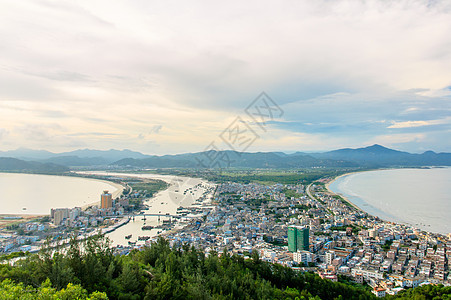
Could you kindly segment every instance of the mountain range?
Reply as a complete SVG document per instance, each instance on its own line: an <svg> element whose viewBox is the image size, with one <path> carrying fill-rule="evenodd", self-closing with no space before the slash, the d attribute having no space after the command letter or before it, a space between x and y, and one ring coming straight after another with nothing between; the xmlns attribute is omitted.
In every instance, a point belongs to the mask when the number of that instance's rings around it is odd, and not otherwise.
<svg viewBox="0 0 451 300"><path fill-rule="evenodd" d="M228 150L224 151L210 151L161 156L144 154L129 150L116 150L112 149L108 151L84 149L61 153L54 153L43 150L19 149L12 151L0 152L0 166L0 170L12 170L14 165L22 169L27 169L26 163L32 163L27 167L58 169L62 170L69 167L115 166L124 167L151 168L181 168L220 167L271 168L298 168L321 167L373 167L440 166L451 166L451 153L436 153L432 151L427 151L421 154L416 154L390 149L377 144L368 147L352 149L348 148L325 152L311 153L299 152L288 154L281 152L236 152ZM14 157L15 161L4 159Z"/></svg>
<svg viewBox="0 0 451 300"><path fill-rule="evenodd" d="M0 157L10 157L28 161L36 161L44 163L54 163L69 166L80 166L103 165L107 165L125 158L132 158L139 159L148 157L148 155L126 149L124 150L115 150L113 149L105 151L101 150L81 149L68 152L55 153L44 150L35 150L24 148L20 148L16 150L4 151L0 151Z"/></svg>
<svg viewBox="0 0 451 300"><path fill-rule="evenodd" d="M28 161L20 160L15 158L7 157L0 157L0 171L12 172L41 173L62 173L70 171L68 167L56 164L50 163L41 163L32 161Z"/></svg>

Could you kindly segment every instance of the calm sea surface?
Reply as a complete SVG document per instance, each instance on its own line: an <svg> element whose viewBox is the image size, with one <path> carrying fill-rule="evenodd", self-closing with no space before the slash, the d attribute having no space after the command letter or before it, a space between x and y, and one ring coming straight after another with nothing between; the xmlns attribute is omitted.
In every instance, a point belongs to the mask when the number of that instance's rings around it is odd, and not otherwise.
<svg viewBox="0 0 451 300"><path fill-rule="evenodd" d="M100 201L100 196L103 190L108 190L113 193L117 188L105 182L96 180L73 177L41 175L27 174L0 173L0 214L49 214L51 208L65 208L80 207Z"/></svg>
<svg viewBox="0 0 451 300"><path fill-rule="evenodd" d="M402 222L424 230L446 234L451 232L451 168L434 168L432 169L401 169L373 171L352 174L341 177L330 184L330 190L344 196L364 211L389 221Z"/></svg>

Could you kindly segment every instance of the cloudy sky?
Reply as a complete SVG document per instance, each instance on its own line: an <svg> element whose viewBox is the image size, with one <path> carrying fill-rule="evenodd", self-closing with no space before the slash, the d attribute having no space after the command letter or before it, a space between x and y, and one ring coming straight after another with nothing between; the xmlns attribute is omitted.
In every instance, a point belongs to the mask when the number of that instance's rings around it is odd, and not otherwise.
<svg viewBox="0 0 451 300"><path fill-rule="evenodd" d="M20 147L64 151L82 148L105 149L131 149L150 154L179 153L204 150L239 116L259 137L247 151L309 151L366 146L376 143L402 150L421 152L428 149L451 152L451 1L347 1L343 0L295 1L126 1L0 0L0 150L8 150ZM275 116L262 127L246 115L245 109L264 90L284 113Z"/></svg>

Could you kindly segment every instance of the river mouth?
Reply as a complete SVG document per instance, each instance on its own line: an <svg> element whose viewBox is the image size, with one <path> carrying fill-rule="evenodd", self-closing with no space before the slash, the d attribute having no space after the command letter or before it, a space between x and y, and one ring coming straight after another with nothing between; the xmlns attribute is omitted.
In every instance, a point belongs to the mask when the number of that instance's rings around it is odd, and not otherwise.
<svg viewBox="0 0 451 300"><path fill-rule="evenodd" d="M84 174L110 176L117 178L129 178L152 179L162 180L168 183L168 188L159 192L151 198L145 201L144 204L149 207L139 213L126 224L107 234L112 241L113 246L121 245L124 246L145 244L147 237L151 238L168 232L164 225L168 222L175 222L173 228L181 228L189 223L193 218L202 216L202 213L188 213L179 220L170 216L179 216L181 208L200 208L210 203L213 193L215 185L203 179L179 176L152 174L138 174L103 172L81 172ZM143 229L144 226L152 226L151 230L149 227ZM160 216L148 216L153 214L157 214ZM202 201L197 201L202 198Z"/></svg>

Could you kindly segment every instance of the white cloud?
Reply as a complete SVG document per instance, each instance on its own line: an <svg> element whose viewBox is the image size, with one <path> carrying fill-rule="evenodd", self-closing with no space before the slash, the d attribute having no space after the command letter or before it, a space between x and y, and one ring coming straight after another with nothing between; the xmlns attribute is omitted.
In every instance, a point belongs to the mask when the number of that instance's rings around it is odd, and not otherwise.
<svg viewBox="0 0 451 300"><path fill-rule="evenodd" d="M222 130L229 120L242 113L244 109L261 91L265 91L287 110L286 120L310 123L315 132L297 128L278 132L283 145L289 147L293 132L309 135L309 149L358 143L345 135L350 134L365 141L370 136L390 133L378 131L424 127L434 120L442 119L447 111L451 81L451 35L451 5L449 1L290 1L192 1L188 3L148 1L17 1L7 0L0 3L0 36L2 40L0 62L0 127L11 132L7 137L9 147L17 147L29 142L25 134L16 133L11 137L13 127L21 125L46 124L53 118L67 130L63 135L77 135L81 142L100 148L133 148L133 144L151 153L157 144L159 153L201 150ZM93 132L93 128L99 132L115 132L115 136L94 136L85 133ZM47 147L68 147L68 141L60 139ZM165 129L156 134L148 129L157 123ZM140 135L153 144L146 145L135 138ZM260 149L273 149L269 143L262 143ZM384 120L397 120L389 128ZM442 138L450 135L444 131Z"/></svg>
<svg viewBox="0 0 451 300"><path fill-rule="evenodd" d="M392 125L388 126L388 128L407 128L418 127L435 125L450 124L451 124L451 117L446 118L437 120L419 121L410 121L396 122L392 122Z"/></svg>

